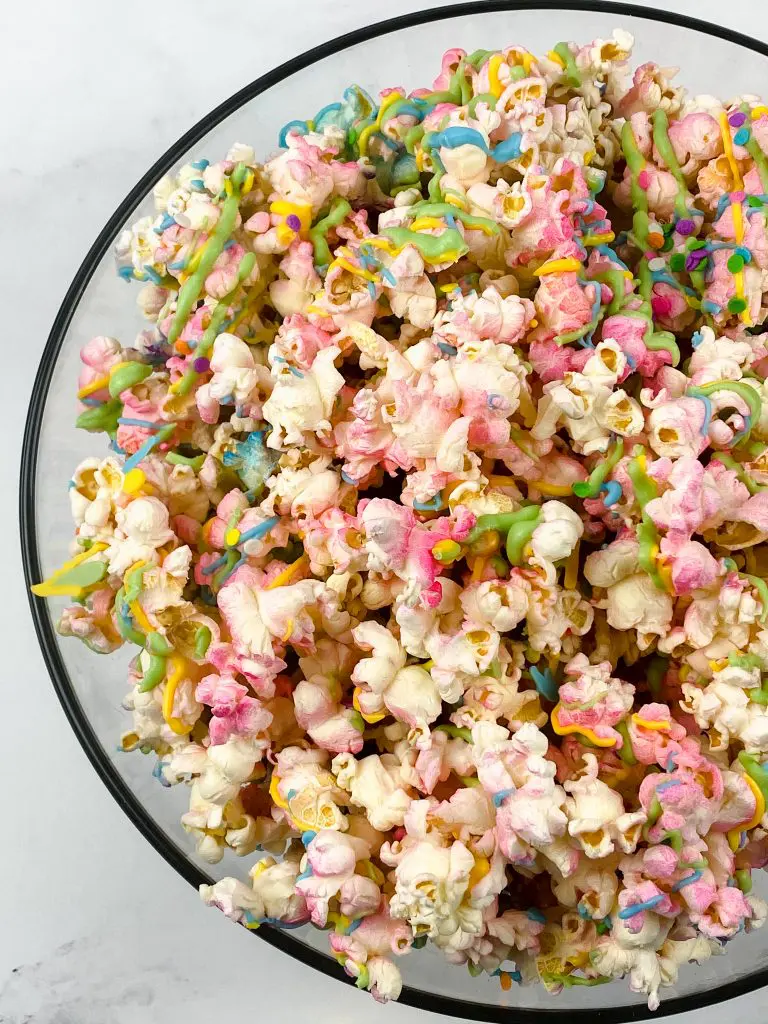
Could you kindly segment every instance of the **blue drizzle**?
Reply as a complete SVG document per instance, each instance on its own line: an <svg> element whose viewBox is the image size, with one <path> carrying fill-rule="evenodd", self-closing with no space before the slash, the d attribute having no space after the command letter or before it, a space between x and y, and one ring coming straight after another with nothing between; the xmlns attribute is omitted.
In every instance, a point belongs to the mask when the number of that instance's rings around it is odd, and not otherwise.
<svg viewBox="0 0 768 1024"><path fill-rule="evenodd" d="M162 234L162 232L176 223L174 218L166 212L158 225L153 228L154 232L158 234Z"/></svg>
<svg viewBox="0 0 768 1024"><path fill-rule="evenodd" d="M543 913L537 908L529 908L526 913L529 919L538 923L545 924L547 919Z"/></svg>
<svg viewBox="0 0 768 1024"><path fill-rule="evenodd" d="M694 396L705 405L705 417L700 430L701 436L706 436L708 432L712 416L712 404L710 400L707 396L699 395Z"/></svg>
<svg viewBox="0 0 768 1024"><path fill-rule="evenodd" d="M309 131L309 127L306 121L298 120L293 120L284 125L280 131L278 137L278 143L281 148L287 148L287 136L291 131L296 130L302 135L306 135Z"/></svg>
<svg viewBox="0 0 768 1024"><path fill-rule="evenodd" d="M302 834L301 839L304 846L307 847L317 834L317 832L312 830L307 830Z"/></svg>
<svg viewBox="0 0 768 1024"><path fill-rule="evenodd" d="M612 480L601 485L599 489L601 493L605 493L604 504L606 508L610 508L618 502L622 496L622 489L621 485L618 481Z"/></svg>
<svg viewBox="0 0 768 1024"><path fill-rule="evenodd" d="M414 509L425 511L436 511L443 507L443 503L442 494L439 492L425 502L414 501L413 504Z"/></svg>
<svg viewBox="0 0 768 1024"><path fill-rule="evenodd" d="M551 670L547 667L543 672L535 666L531 666L529 670L537 690L541 696L552 702L557 702L559 693L559 687L552 674Z"/></svg>
<svg viewBox="0 0 768 1024"><path fill-rule="evenodd" d="M139 419L120 417L117 422L122 425L141 427L150 430L160 430L169 425L166 423L156 423Z"/></svg>
<svg viewBox="0 0 768 1024"><path fill-rule="evenodd" d="M683 888L698 881L702 876L701 870L695 870L692 874L678 881L672 887L673 891L678 891Z"/></svg>
<svg viewBox="0 0 768 1024"><path fill-rule="evenodd" d="M513 788L509 789L505 789L493 794L492 799L493 804L496 808L500 807L506 798L516 792L516 789Z"/></svg>
<svg viewBox="0 0 768 1024"><path fill-rule="evenodd" d="M224 575L218 582L218 586L220 586L246 562L247 557L244 553L238 560Z"/></svg>
<svg viewBox="0 0 768 1024"><path fill-rule="evenodd" d="M607 258L613 263L617 265L624 270L629 270L629 267L620 259L612 248L606 244L602 243L594 246L595 250Z"/></svg>
<svg viewBox="0 0 768 1024"><path fill-rule="evenodd" d="M670 779L656 786L655 791L657 794L665 791L671 788L673 788L682 784L681 780L677 779Z"/></svg>
<svg viewBox="0 0 768 1024"><path fill-rule="evenodd" d="M171 783L167 781L163 774L163 769L165 766L164 762L160 759L158 759L152 771L152 776L158 780L164 788L171 788Z"/></svg>
<svg viewBox="0 0 768 1024"><path fill-rule="evenodd" d="M157 435L149 438L123 465L123 472L127 473L138 465L152 450L157 443Z"/></svg>
<svg viewBox="0 0 768 1024"><path fill-rule="evenodd" d="M492 157L496 162L505 163L519 157L521 153L521 146L522 134L518 132L512 133L507 139L500 142L491 149L480 132L472 128L460 126L452 126L441 131L428 134L424 139L422 145L425 150L445 148L454 149L464 145L473 145Z"/></svg>
<svg viewBox="0 0 768 1024"><path fill-rule="evenodd" d="M631 905L619 911L619 919L626 920L642 912L653 908L663 901L666 897L666 893L661 893L643 902Z"/></svg>
<svg viewBox="0 0 768 1024"><path fill-rule="evenodd" d="M211 575L219 568L224 565L227 560L227 555L223 555L214 561L200 570L201 574L205 576Z"/></svg>
<svg viewBox="0 0 768 1024"><path fill-rule="evenodd" d="M259 539L267 534L279 521L279 517L271 517L271 518L241 534L237 544L240 544L252 539Z"/></svg>

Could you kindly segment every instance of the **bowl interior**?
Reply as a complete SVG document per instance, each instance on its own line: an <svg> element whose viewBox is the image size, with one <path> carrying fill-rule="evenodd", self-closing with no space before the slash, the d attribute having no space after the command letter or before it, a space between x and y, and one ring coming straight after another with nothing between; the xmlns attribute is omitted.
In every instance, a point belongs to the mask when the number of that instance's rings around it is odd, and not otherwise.
<svg viewBox="0 0 768 1024"><path fill-rule="evenodd" d="M24 455L23 532L27 570L34 582L51 573L67 556L72 533L66 486L75 465L86 456L107 454L103 439L74 429L76 384L81 346L94 335L107 334L126 342L145 326L134 300L138 286L130 288L116 276L111 244L123 226L152 211L151 184L167 171L193 158L217 159L236 141L251 144L262 158L276 150L279 130L288 120L310 118L354 81L375 96L382 87L400 85L408 89L431 84L445 49L458 46L469 51L514 43L544 53L560 40L586 41L610 35L616 26L629 30L636 39L633 64L651 60L662 66L681 68L678 80L693 93L710 92L725 98L758 90L768 74L768 57L757 49L687 25L663 23L647 14L573 9L482 10L482 4L470 13L441 12L438 18L400 28L342 46L325 46L326 54L303 67L301 60L283 69L217 123L203 123L189 148L173 148L118 212L81 270L82 294L68 297L48 345L33 399ZM52 628L63 602L33 600L38 629L57 687L79 723L79 730L98 769L145 832L191 881L234 875L245 878L253 857L239 860L230 854L215 868L196 859L193 842L178 822L188 803L186 787L162 788L152 775L153 759L121 752L117 744L129 718L122 707L130 649L102 659L74 640L58 640ZM407 987L402 999L428 1009L486 1020L506 1018L511 1007L521 1016L567 1013L619 1021L647 1016L643 998L630 992L626 983L566 990L555 1000L539 986L502 991L496 979L471 977L465 970L448 965L439 954L425 950L399 962ZM758 987L768 976L768 928L731 942L725 956L681 970L679 984L667 991L663 1012L683 1010ZM259 931L306 962L343 976L327 952L327 936L311 928L271 935L264 928Z"/></svg>

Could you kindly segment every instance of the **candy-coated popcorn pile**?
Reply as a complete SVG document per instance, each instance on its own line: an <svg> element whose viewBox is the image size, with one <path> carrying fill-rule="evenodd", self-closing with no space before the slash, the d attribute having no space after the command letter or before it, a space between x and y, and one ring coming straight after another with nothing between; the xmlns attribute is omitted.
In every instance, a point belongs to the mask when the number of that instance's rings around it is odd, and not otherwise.
<svg viewBox="0 0 768 1024"><path fill-rule="evenodd" d="M70 596L58 629L104 654L135 644L125 705L133 717L121 746L154 755L161 785L188 784L191 801L181 821L211 864L232 853L253 859L249 885L232 877L203 888L202 898L245 926L328 928L332 955L380 1001L399 995L399 959L431 941L451 963L498 976L502 987L539 981L552 993L622 977L655 1008L685 962L707 960L737 934L763 925L767 905L752 892L752 873L768 864L768 332L768 108L755 97L686 96L671 68L629 65L632 37L619 31L585 46L561 42L543 57L516 46L497 51L448 50L431 89L387 88L375 99L354 85L310 119L285 125L278 154L262 165L249 145L236 144L221 161L196 160L155 185L155 210L118 239L119 275L135 282L147 327L132 342L97 336L83 347L78 427L109 435L111 454L82 461L70 481L75 556L35 593Z"/></svg>

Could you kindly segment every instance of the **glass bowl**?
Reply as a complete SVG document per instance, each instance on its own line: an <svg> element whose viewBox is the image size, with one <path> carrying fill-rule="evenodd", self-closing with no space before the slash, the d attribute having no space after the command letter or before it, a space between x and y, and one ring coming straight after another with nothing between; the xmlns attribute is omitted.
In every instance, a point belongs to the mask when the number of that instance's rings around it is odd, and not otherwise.
<svg viewBox="0 0 768 1024"><path fill-rule="evenodd" d="M99 453L102 440L74 428L74 398L81 345L96 334L130 338L143 326L133 299L116 273L111 248L122 228L152 209L151 188L162 175L192 158L222 156L234 141L249 142L262 157L276 150L280 126L339 98L347 84L357 82L373 95L394 83L412 89L432 79L445 49L459 45L467 50L519 42L535 52L546 52L558 39L586 42L621 27L634 33L636 44L633 61L681 67L680 81L693 92L717 92L721 97L752 91L768 78L768 47L737 33L667 12L603 2L480 2L418 12L368 27L317 47L246 86L196 124L151 167L110 218L80 267L52 327L31 397L23 447L21 478L21 535L27 585L42 580L66 559L72 532L66 487L73 467L86 456ZM76 734L98 774L129 817L164 858L194 886L230 874L245 876L247 864L228 853L214 869L200 861L178 820L187 802L187 787L161 788L143 757L122 753L117 745L127 719L121 707L130 650L99 659L82 644L58 638L53 626L62 602L30 597L35 627L55 689ZM541 986L501 989L496 978L473 977L426 950L400 960L405 983L400 1001L437 1012L485 1021L506 1021L511 1008L519 1021L561 1018L617 1022L651 1017L644 1000L621 982L594 988L572 987L553 999ZM768 928L731 942L725 955L681 970L678 986L664 990L663 1014L685 1011L752 991L768 982ZM327 936L309 927L287 932L263 925L255 935L324 973L350 981L327 951Z"/></svg>

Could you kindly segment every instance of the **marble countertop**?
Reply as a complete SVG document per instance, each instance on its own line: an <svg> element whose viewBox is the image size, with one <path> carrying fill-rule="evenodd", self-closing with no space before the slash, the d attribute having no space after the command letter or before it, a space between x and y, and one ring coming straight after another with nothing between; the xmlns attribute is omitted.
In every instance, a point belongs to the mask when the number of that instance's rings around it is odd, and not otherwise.
<svg viewBox="0 0 768 1024"><path fill-rule="evenodd" d="M282 1024L308 1017L319 1024L344 1024L364 1017L373 1024L414 1024L427 1014L404 1006L380 1007L358 992L307 969L202 906L189 886L164 863L113 802L79 747L56 700L38 649L22 588L15 499L1 511L10 549L3 563L4 705L11 710L0 758L5 806L0 857L2 928L0 932L0 1023L9 1024L152 1024L184 1020L188 1024L247 1015ZM142 0L129 2L32 0L3 8L3 37L12 43L0 64L5 159L0 170L4 243L0 253L5 316L0 390L7 423L0 452L4 487L16 490L21 432L33 378L55 312L82 257L117 204L150 165L182 131L244 83L315 44L366 23L411 10L410 0L287 0L220 5L191 0L177 6ZM760 0L735 0L727 5L709 0L675 0L674 8L768 39L768 7ZM724 1014L748 1024L764 1019L768 995L764 992L676 1019L681 1024L713 1022ZM46 754L30 756L29 735Z"/></svg>

